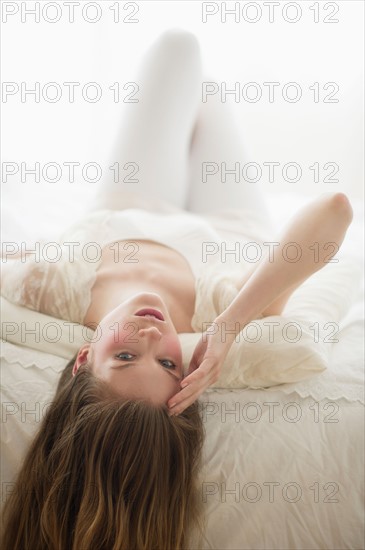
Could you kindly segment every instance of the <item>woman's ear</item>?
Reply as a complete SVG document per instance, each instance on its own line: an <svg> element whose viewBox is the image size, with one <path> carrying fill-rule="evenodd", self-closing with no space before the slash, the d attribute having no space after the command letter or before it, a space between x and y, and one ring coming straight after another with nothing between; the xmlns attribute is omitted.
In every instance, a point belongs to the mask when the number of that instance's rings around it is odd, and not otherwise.
<svg viewBox="0 0 365 550"><path fill-rule="evenodd" d="M82 364L86 363L87 359L90 349L90 344L84 344L80 349L77 355L72 371L72 376L75 376L78 369Z"/></svg>

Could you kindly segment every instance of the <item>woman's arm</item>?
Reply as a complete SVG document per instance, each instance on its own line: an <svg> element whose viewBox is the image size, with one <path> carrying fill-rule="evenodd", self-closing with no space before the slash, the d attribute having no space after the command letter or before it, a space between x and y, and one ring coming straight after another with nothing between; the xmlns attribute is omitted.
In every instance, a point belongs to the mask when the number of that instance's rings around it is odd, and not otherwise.
<svg viewBox="0 0 365 550"><path fill-rule="evenodd" d="M219 326L223 322L222 329L226 326L237 330L236 335L252 320L261 316L280 315L292 292L311 275L326 265L337 252L342 243L353 216L352 208L346 195L339 193L326 193L302 208L288 224L280 237L276 240L277 244L258 265L256 269L242 287L239 293L227 309L215 320ZM232 343L235 336L231 337Z"/></svg>
<svg viewBox="0 0 365 550"><path fill-rule="evenodd" d="M178 414L196 400L202 392L219 378L221 367L235 338L250 321L262 316L279 315L293 291L308 277L323 267L335 255L343 241L346 231L352 220L353 214L351 206L346 196L341 193L326 193L302 208L291 221L278 239L273 254L268 254L260 263L243 285L239 293L226 310L218 316L210 328L203 335L194 352L187 377L182 382L183 389L169 400L170 414Z"/></svg>

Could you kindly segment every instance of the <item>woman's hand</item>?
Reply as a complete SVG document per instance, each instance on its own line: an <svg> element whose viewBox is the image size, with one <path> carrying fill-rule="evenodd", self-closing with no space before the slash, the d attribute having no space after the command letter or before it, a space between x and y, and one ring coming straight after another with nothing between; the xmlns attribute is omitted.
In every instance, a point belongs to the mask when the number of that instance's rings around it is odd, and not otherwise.
<svg viewBox="0 0 365 550"><path fill-rule="evenodd" d="M222 366L234 339L231 335L223 334L220 323L214 322L202 335L195 349L190 362L187 376L182 380L181 384L182 390L170 398L168 402L170 416L179 414L189 406L212 384L218 380Z"/></svg>

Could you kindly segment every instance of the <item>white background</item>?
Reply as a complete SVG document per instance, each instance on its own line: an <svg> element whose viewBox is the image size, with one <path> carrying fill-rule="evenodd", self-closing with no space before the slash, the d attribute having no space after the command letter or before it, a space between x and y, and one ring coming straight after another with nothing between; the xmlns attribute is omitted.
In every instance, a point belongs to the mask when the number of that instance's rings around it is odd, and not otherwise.
<svg viewBox="0 0 365 550"><path fill-rule="evenodd" d="M50 81L59 83L63 92L61 100L53 104L42 99L37 104L31 94L22 103L20 93L2 98L2 162L26 163L29 168L39 163L57 162L62 168L64 162L97 162L105 169L125 104L114 102L109 86L133 81L139 60L149 46L165 29L180 28L193 32L199 40L207 80L226 81L228 89L238 82L242 88L246 82L257 82L262 88L262 98L254 104L241 96L237 103L231 94L226 98L239 122L246 149L241 162L280 162L274 182L268 182L268 171L264 171L260 182L267 192L277 198L288 192L306 197L315 196L324 191L342 191L355 201L363 196L363 33L364 5L362 1L312 2L281 2L275 9L273 22L269 22L269 7L260 1L247 8L248 2L211 2L210 8L218 11L202 22L203 2L194 1L165 1L119 2L120 22L113 22L116 2L98 1L101 18L95 23L85 22L81 10L88 4L87 16L94 20L97 12L90 2L80 1L74 12L76 21L69 23L69 11L63 2L40 2L40 22L36 24L34 15L26 14L24 10L34 9L35 2L2 2L2 83L14 82L32 89L38 81L41 88ZM2 206L5 223L12 221L13 238L31 238L41 232L45 236L67 225L85 209L98 184L82 180L81 170L77 168L75 184L68 182L68 170L64 167L63 175L59 184L42 181L34 185L34 177L29 175L23 183L19 172L2 183ZM100 83L104 95L96 104L83 100L80 90L85 84L92 81ZM285 182L280 168L288 162L297 162L302 168L302 178L296 183ZM284 102L281 91L287 82L299 83L303 96L297 103ZM328 161L339 165L338 182L323 182L324 177L332 171L322 169ZM333 88L322 89L330 81L340 86L335 96L337 103L327 103L322 100ZM74 103L68 101L68 91L62 82L79 82ZM278 82L274 102L270 103L264 82ZM43 17L42 10L47 3L59 6L61 20L50 24L45 17L55 19L56 9L50 5ZM314 172L308 168L317 162L321 168L319 183L314 182ZM227 14L227 22L222 22L223 8L232 9L236 4L237 16ZM308 88L319 82L319 102L314 102L314 92ZM139 10L129 17L139 22L126 22L135 4ZM294 18L299 8L300 18L295 24L284 20ZM14 9L19 11L7 17L5 12ZM324 23L326 16L328 20L338 19L338 23ZM316 8L320 21L314 22Z"/></svg>

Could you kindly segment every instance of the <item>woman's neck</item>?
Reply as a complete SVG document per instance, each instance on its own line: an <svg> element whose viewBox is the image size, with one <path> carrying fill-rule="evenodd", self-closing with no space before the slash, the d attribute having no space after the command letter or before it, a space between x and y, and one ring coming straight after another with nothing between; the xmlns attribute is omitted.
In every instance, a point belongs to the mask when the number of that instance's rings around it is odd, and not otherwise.
<svg viewBox="0 0 365 550"><path fill-rule="evenodd" d="M103 250L103 259L98 269L96 279L91 291L91 303L83 321L85 325L94 328L107 314L121 303L129 299L135 294L143 292L153 292L159 294L166 306L177 332L193 332L191 322L195 307L195 279L186 261L180 254L169 248L156 243L136 241L139 247L138 261L133 263L122 260L116 263L109 249Z"/></svg>

